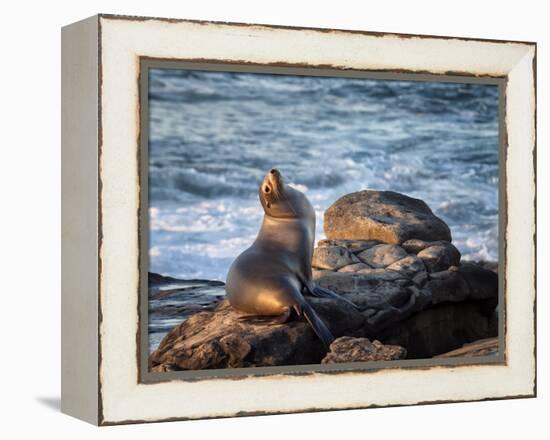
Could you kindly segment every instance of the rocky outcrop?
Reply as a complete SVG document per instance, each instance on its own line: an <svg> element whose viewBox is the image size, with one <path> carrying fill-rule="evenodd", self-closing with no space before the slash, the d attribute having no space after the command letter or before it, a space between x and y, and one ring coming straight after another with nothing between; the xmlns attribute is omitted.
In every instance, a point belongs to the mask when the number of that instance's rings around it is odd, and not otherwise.
<svg viewBox="0 0 550 440"><path fill-rule="evenodd" d="M326 364L355 362L386 361L402 359L406 358L406 351L403 347L391 345L385 345L377 340L371 341L366 338L356 338L345 336L337 339L331 344L330 349L326 356L322 359L321 363Z"/></svg>
<svg viewBox="0 0 550 440"><path fill-rule="evenodd" d="M365 319L363 330L365 336L405 347L410 358L430 357L448 351L448 347L459 347L467 342L495 335L497 331L495 310L498 300L498 275L478 264L465 262L458 266L447 266L444 270L430 273L421 259L416 254L409 254L401 247L392 244L391 252L396 253L395 247L399 247L406 256L384 267L366 269L358 267L356 271L351 270L347 272L323 270L314 271L314 278L318 284L336 292L358 305ZM365 251L356 252L359 258ZM320 242L321 246L329 242ZM355 247L348 243L350 248Z"/></svg>
<svg viewBox="0 0 550 440"><path fill-rule="evenodd" d="M271 318L259 319L250 319L234 310L225 299L213 312L199 312L170 331L161 342L159 346L150 356L149 365L151 371L164 371L286 365L319 363L325 355L325 349L307 322L295 319L282 324ZM316 298L310 298L309 302L328 325L332 333L336 336L360 333L363 326L364 318L357 310L345 303L337 300Z"/></svg>
<svg viewBox="0 0 550 440"><path fill-rule="evenodd" d="M395 193L364 191L343 197L327 210L325 226L328 238L319 242L313 254L313 278L320 286L332 290L356 305L356 309L340 299L305 297L326 323L336 338L328 354L308 324L294 316L286 323L282 324L271 318L259 319L245 318L223 301L213 310L212 305L205 305L202 312L196 313L168 333L150 357L150 368L155 371L306 364L399 359L406 354L407 358L428 358L450 352L474 341L497 336L498 265L494 263L461 261L460 252L451 244L449 228L434 215L424 202Z"/></svg>
<svg viewBox="0 0 550 440"><path fill-rule="evenodd" d="M419 199L415 199L395 192L366 190L343 196L324 212L324 227L327 238L332 239L377 240L384 243L395 244L400 244L410 239L417 239L429 241L443 240L451 242L451 234L447 225L433 213L425 202Z"/></svg>
<svg viewBox="0 0 550 440"><path fill-rule="evenodd" d="M358 306L358 311L345 302L334 299L307 297L308 301L327 324L335 336L352 336L379 340L384 344L397 345L406 349L409 358L425 358L447 352L468 342L497 335L497 323L494 311L498 294L496 274L477 265L468 263L463 272L460 268L429 274L423 287L415 284L416 277L385 268L371 269L367 272L340 272L324 270L317 273L317 282L322 286L332 289ZM295 317L283 325L270 318L262 320L251 320L244 317L223 301L215 310L196 313L168 333L150 358L151 371L285 365L319 363L325 355L324 348L308 324ZM341 354L347 343L334 350L339 354L324 362L349 362L352 356L358 355L357 361L364 358L359 348L348 355Z"/></svg>

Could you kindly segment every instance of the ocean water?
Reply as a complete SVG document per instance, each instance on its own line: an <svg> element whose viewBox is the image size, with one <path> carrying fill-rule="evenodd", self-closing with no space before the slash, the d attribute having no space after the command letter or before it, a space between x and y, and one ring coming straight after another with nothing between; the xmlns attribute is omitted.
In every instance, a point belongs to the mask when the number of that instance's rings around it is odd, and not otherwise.
<svg viewBox="0 0 550 440"><path fill-rule="evenodd" d="M231 261L254 240L263 215L257 194L259 184L269 167L277 167L287 179L306 193L317 212L317 240L323 238L323 211L342 195L364 189L392 190L422 199L450 226L454 242L465 259L498 260L498 88L491 85L311 77L153 69L150 73L150 138L149 189L150 211L150 271L183 279L199 278L224 281Z"/></svg>

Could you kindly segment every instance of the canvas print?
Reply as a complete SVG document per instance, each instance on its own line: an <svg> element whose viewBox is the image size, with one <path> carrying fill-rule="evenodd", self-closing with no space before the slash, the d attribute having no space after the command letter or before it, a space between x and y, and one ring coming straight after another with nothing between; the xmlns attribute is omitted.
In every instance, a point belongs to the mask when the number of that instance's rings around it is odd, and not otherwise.
<svg viewBox="0 0 550 440"><path fill-rule="evenodd" d="M153 372L329 364L500 356L503 347L499 346L499 229L500 207L499 198L499 85L468 81L426 81L199 70L157 67L148 69L148 209L148 306L147 327L148 371Z"/></svg>

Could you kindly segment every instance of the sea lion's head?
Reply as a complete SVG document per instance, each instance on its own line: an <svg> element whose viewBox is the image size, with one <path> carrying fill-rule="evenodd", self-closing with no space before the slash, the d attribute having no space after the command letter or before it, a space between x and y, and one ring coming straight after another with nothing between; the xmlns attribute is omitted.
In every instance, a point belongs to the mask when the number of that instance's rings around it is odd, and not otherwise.
<svg viewBox="0 0 550 440"><path fill-rule="evenodd" d="M264 178L259 188L259 197L265 213L268 216L276 218L305 218L309 216L314 216L314 210L307 198L303 193L285 183L280 171L272 167Z"/></svg>

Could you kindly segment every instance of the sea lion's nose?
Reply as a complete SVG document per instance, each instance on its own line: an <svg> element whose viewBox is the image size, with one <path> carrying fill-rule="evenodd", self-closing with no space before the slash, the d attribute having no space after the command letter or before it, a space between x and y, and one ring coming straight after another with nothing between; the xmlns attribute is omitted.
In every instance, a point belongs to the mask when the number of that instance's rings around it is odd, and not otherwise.
<svg viewBox="0 0 550 440"><path fill-rule="evenodd" d="M269 173L273 175L275 175L275 176L280 174L278 170L275 168L273 168L269 170Z"/></svg>

